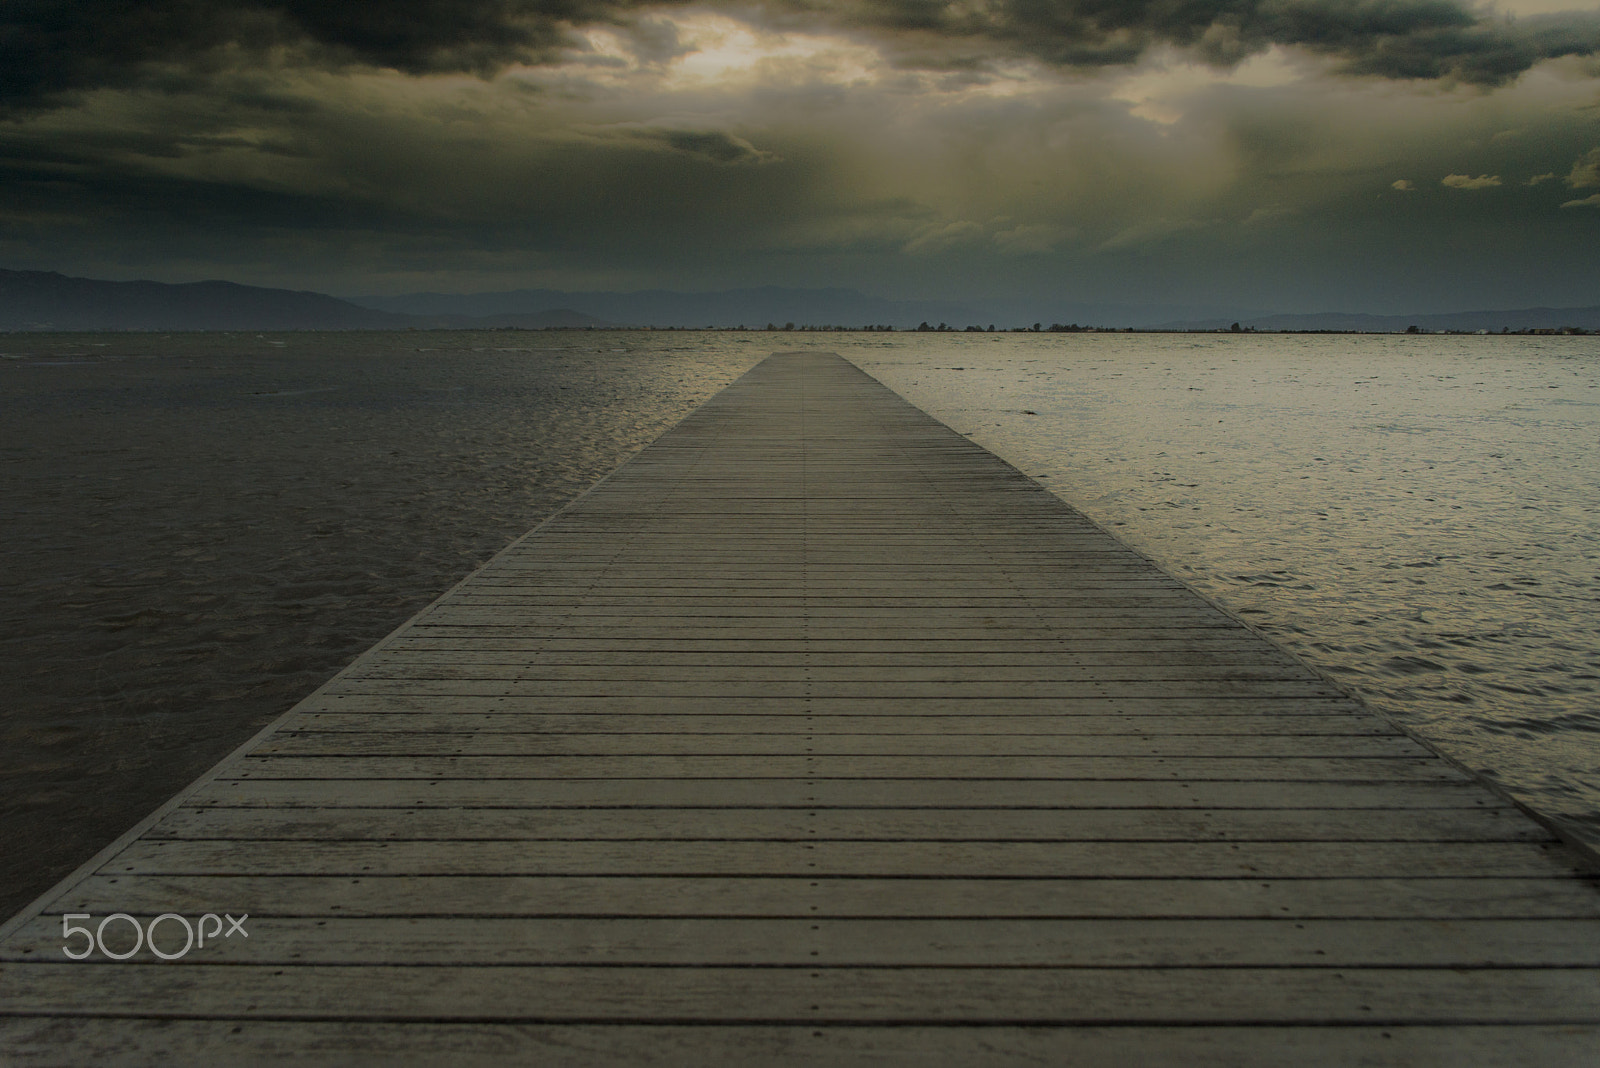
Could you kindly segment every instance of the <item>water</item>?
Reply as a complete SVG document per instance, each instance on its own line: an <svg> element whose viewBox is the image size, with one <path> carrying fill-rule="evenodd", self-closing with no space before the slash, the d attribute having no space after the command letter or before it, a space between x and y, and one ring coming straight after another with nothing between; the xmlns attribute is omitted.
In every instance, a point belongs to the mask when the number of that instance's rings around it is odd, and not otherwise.
<svg viewBox="0 0 1600 1068"><path fill-rule="evenodd" d="M420 332L396 334L0 335L0 489L6 503L0 618L0 914L9 914L156 806L483 560L597 479L776 347L838 350L929 411L1020 467L1181 577L1469 765L1600 843L1600 701L1600 543L1600 338L817 334Z"/></svg>
<svg viewBox="0 0 1600 1068"><path fill-rule="evenodd" d="M1243 336L1106 334L1032 337L963 335L847 352L866 369L915 403L1027 472L1169 570L1408 727L1591 843L1600 844L1600 392L1600 337Z"/></svg>

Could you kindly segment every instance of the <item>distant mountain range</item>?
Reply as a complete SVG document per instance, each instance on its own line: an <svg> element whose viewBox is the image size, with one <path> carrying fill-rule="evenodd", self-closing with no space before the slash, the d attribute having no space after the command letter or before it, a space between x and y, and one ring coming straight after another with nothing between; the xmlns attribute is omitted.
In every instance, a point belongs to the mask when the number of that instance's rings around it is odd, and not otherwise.
<svg viewBox="0 0 1600 1068"><path fill-rule="evenodd" d="M435 328L566 328L610 325L601 320L559 307L531 313L508 313L479 317L442 314L399 314L365 307L324 294L247 286L224 281L172 284L145 281L117 282L75 278L56 273L0 270L0 331L99 331L318 330Z"/></svg>
<svg viewBox="0 0 1600 1068"><path fill-rule="evenodd" d="M479 294L418 293L341 299L321 293L255 287L220 281L179 284L90 280L46 272L0 270L0 331L459 329L601 328L611 326L701 327L890 326L901 329L948 324L949 328L1071 325L1183 330L1227 330L1237 321L1242 329L1401 332L1408 330L1488 331L1575 328L1600 331L1600 308L1545 308L1403 316L1334 313L1287 315L1250 314L1222 317L1207 309L1151 305L1058 303L1048 312L1027 302L900 301L877 298L844 288L804 289L765 287L702 293L656 290L633 292L576 292L531 289Z"/></svg>
<svg viewBox="0 0 1600 1068"><path fill-rule="evenodd" d="M413 293L397 296L357 296L351 302L374 310L442 315L483 317L522 313L545 308L570 308L618 325L690 328L745 326L754 329L784 325L847 326L887 325L902 329L913 328L925 321L933 325L943 322L958 329L970 324L997 322L996 309L985 311L971 302L886 300L844 288L798 289L771 286L726 291L693 293L658 290L627 292L577 292L532 289L474 294ZM998 320L1001 325L1022 325L1006 316Z"/></svg>

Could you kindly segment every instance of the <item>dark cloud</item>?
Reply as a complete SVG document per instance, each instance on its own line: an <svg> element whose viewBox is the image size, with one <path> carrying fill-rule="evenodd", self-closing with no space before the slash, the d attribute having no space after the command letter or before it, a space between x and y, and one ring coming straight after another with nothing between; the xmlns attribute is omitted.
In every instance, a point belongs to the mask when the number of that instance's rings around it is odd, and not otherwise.
<svg viewBox="0 0 1600 1068"><path fill-rule="evenodd" d="M1068 69L1131 63L1157 44L1185 48L1216 64L1230 65L1275 44L1301 47L1338 58L1347 73L1414 79L1450 79L1490 86L1506 83L1542 59L1600 50L1600 18L1578 14L1509 21L1479 16L1461 0L971 0L766 0L766 18L867 31L885 42L903 65L925 69L979 69L1002 56L1030 58ZM70 0L7 0L0 8L0 106L14 110L48 103L74 91L266 61L269 56L321 68L363 65L418 75L445 72L492 73L513 62L550 63L573 45L572 28L600 24L628 27L642 58L666 59L685 50L670 26L648 16L683 0Z"/></svg>
<svg viewBox="0 0 1600 1068"><path fill-rule="evenodd" d="M721 164L756 163L772 159L771 155L758 149L745 139L723 131L709 131L658 129L641 129L633 134L642 139L657 141L679 152Z"/></svg>
<svg viewBox="0 0 1600 1068"><path fill-rule="evenodd" d="M1401 79L1449 79L1489 86L1504 84L1543 59L1600 52L1600 18L1579 13L1514 21L1482 17L1457 0L993 0L972 4L950 4L942 0L869 0L865 3L843 2L826 8L833 18L850 25L905 35L924 51L936 39L966 61L995 48L1064 68L1130 64L1155 45L1189 48L1210 62L1230 66L1273 45L1295 46L1343 59L1345 72ZM921 58L901 60L923 66Z"/></svg>
<svg viewBox="0 0 1600 1068"><path fill-rule="evenodd" d="M450 72L492 73L513 62L549 62L569 43L569 26L627 20L634 0L9 0L0 9L0 102L14 106L43 103L67 91L126 84L172 66L204 69L261 59L274 49L293 49L302 64L330 67L354 64L394 69L410 74Z"/></svg>
<svg viewBox="0 0 1600 1068"><path fill-rule="evenodd" d="M667 18L638 18L628 28L627 38L634 56L642 63L662 64L695 51L695 46L682 40L676 25Z"/></svg>
<svg viewBox="0 0 1600 1068"><path fill-rule="evenodd" d="M1304 44L1346 56L1345 69L1351 73L1376 75L1391 78L1430 79L1451 78L1472 84L1495 86L1507 83L1542 60L1571 55L1590 55L1600 50L1600 17L1576 13L1562 16L1537 16L1518 21L1486 20L1469 25L1422 26L1403 33L1386 34L1369 39L1363 47L1330 47L1311 40Z"/></svg>
<svg viewBox="0 0 1600 1068"><path fill-rule="evenodd" d="M239 9L193 0L168 0L143 5L136 0L15 0L0 7L0 102L12 106L35 103L67 90L127 83L138 70L157 61L187 65L208 52L248 35L262 46L277 36L277 28L266 18L249 19Z"/></svg>
<svg viewBox="0 0 1600 1068"><path fill-rule="evenodd" d="M605 0L303 0L264 0L261 6L280 16L288 26L341 58L415 74L450 71L489 73L518 60L547 60L566 43L564 26L616 18L629 5Z"/></svg>

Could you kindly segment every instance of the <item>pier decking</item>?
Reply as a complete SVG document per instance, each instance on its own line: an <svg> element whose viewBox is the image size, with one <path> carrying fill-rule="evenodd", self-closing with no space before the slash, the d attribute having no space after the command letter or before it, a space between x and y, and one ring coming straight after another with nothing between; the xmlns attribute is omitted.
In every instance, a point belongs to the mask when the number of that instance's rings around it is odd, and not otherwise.
<svg viewBox="0 0 1600 1068"><path fill-rule="evenodd" d="M189 1062L653 1063L1160 1064L1600 1064L1600 892L1545 829L1131 552L1032 482L833 355L774 356L394 634L18 920L0 948L0 1063ZM63 922L94 928L110 914L244 915L245 930L165 963L143 948L126 961L66 959ZM169 918L160 945L175 953L184 932Z"/></svg>

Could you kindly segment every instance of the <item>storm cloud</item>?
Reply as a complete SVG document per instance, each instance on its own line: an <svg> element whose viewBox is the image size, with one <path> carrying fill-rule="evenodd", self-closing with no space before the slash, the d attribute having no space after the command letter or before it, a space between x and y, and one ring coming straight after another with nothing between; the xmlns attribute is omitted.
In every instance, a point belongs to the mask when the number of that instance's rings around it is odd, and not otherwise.
<svg viewBox="0 0 1600 1068"><path fill-rule="evenodd" d="M646 128L635 128L627 131L629 135L643 142L654 142L687 155L720 164L750 164L770 161L774 157L752 145L748 140L725 131Z"/></svg>
<svg viewBox="0 0 1600 1068"><path fill-rule="evenodd" d="M548 63L574 43L568 33L570 26L627 20L634 5L625 0L289 0L13 0L0 9L0 98L12 105L45 103L68 91L159 79L175 70L201 73L221 67L273 60L327 68L364 64L415 75L451 72L491 74L513 63Z"/></svg>
<svg viewBox="0 0 1600 1068"><path fill-rule="evenodd" d="M1452 0L1102 0L992 0L971 4L953 4L938 0L870 0L866 3L841 3L826 8L839 22L895 31L978 65L996 48L1063 68L1130 64L1158 45L1184 47L1214 65L1231 65L1276 45L1295 46L1339 59L1345 72L1401 79L1451 79L1482 85L1502 85L1544 59L1595 52L1600 45L1600 19L1582 15L1544 16L1517 22L1485 17Z"/></svg>
<svg viewBox="0 0 1600 1068"><path fill-rule="evenodd" d="M1187 50L1207 63L1230 67L1277 44L1332 57L1345 73L1396 79L1444 79L1489 86L1503 85L1545 59L1594 53L1600 46L1600 19L1584 13L1510 20L1487 17L1454 0L975 0L768 0L758 8L728 6L730 13L779 29L800 26L865 34L908 68L982 71L1008 59L1028 59L1059 68L1086 69L1132 64L1160 45ZM160 81L258 63L331 69L364 66L415 75L465 73L489 76L511 65L550 65L586 48L574 31L588 26L637 26L647 39L663 25L652 16L683 6L678 0L215 0L13 0L0 8L0 105L10 110L51 105L74 91Z"/></svg>
<svg viewBox="0 0 1600 1068"><path fill-rule="evenodd" d="M1592 51L1594 13L1502 19L1452 0L1192 0L1176 2L840 0L446 0L313 4L306 0L11 0L0 16L0 266L98 277L232 280L335 292L846 285L884 296L981 293L1104 300L1223 301L1301 311L1335 305L1387 312L1593 301L1600 67L1579 54Z"/></svg>

